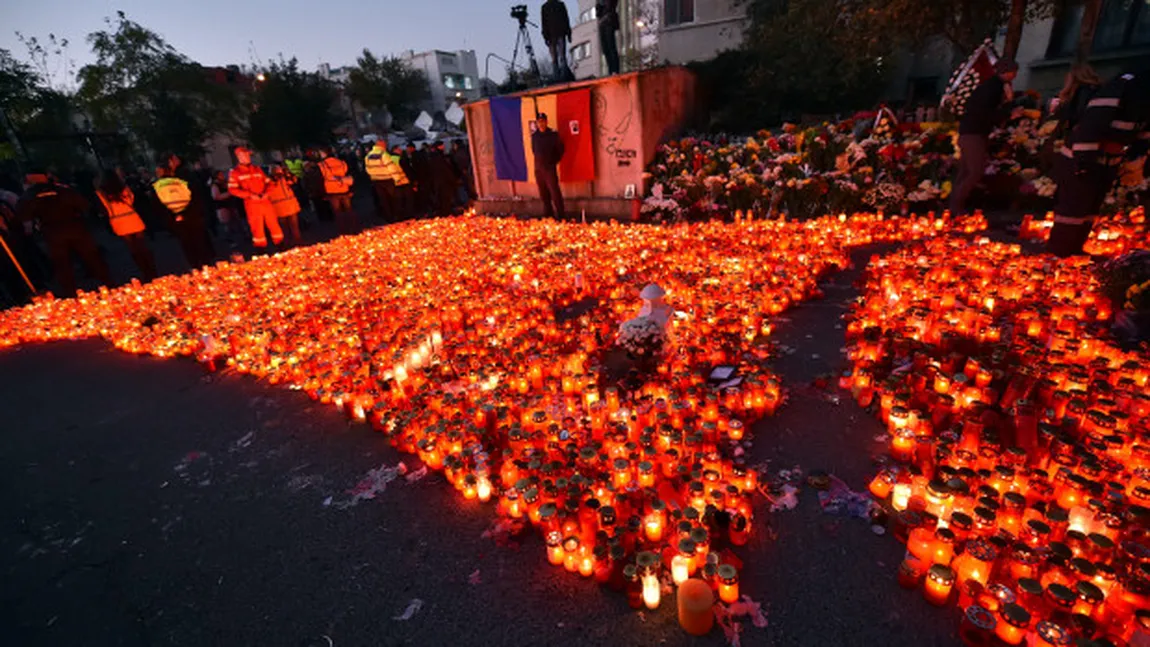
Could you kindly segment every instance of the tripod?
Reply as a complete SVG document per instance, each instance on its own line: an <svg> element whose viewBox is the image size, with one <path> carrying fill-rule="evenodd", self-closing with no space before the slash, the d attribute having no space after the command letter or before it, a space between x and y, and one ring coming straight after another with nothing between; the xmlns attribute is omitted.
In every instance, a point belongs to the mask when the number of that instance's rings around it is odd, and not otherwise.
<svg viewBox="0 0 1150 647"><path fill-rule="evenodd" d="M514 69L520 47L520 43L524 44L524 49L529 61L528 68L530 73L537 79L541 76L527 26L529 23L525 17L517 17L519 21L519 28L511 60L511 68Z"/></svg>

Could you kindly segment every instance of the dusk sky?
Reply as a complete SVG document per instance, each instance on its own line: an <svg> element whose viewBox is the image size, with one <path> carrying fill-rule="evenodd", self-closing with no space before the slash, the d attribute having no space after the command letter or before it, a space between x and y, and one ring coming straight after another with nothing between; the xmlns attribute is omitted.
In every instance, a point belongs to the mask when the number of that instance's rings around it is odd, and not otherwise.
<svg viewBox="0 0 1150 647"><path fill-rule="evenodd" d="M378 54L397 54L407 51L475 49L478 55L480 76L484 71L484 58L491 52L510 59L518 26L509 15L511 4L528 4L532 22L538 23L541 0L200 0L174 2L154 0L4 0L0 9L0 45L22 59L27 53L14 32L45 39L49 33L71 40L71 55L78 67L92 60L85 38L87 34L103 27L103 19L121 9L131 19L161 34L177 49L200 63L211 65L236 64L250 66L254 55L261 63L272 58L297 56L303 68L313 70L321 61L336 66L351 65L365 46ZM537 29L532 29L532 40L541 61L547 59L546 48ZM504 67L496 58L491 61L491 77L501 81ZM573 23L578 16L576 0L565 0Z"/></svg>

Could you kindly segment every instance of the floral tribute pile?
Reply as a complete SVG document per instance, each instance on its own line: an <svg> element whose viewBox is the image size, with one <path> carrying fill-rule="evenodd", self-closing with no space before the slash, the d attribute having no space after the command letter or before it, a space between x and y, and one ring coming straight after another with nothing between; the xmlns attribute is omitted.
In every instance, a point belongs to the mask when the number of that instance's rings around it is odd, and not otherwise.
<svg viewBox="0 0 1150 647"><path fill-rule="evenodd" d="M405 223L240 264L221 263L201 271L63 300L48 299L0 314L0 345L99 336L128 353L192 357L296 389L368 422L400 450L416 455L469 500L490 502L504 527L539 530L550 562L630 593L635 605L658 606L662 576L703 578L724 602L738 601L738 563L727 549L745 543L751 530L757 474L740 459L753 422L773 411L782 397L781 385L766 367L772 316L818 293L816 282L827 271L847 264L850 247L878 241L906 241L946 231L976 231L986 223L864 216L799 222L761 221L732 225L717 222L669 227L565 224L511 219L457 218ZM643 382L606 383L600 369L621 322L635 315L640 287L657 281L668 291L674 347ZM708 380L716 365L735 369L720 388Z"/></svg>
<svg viewBox="0 0 1150 647"><path fill-rule="evenodd" d="M749 138L683 139L663 144L648 170L647 186L652 188L641 209L649 219L722 217L739 211L767 214L787 213L793 217L881 210L891 212L942 210L950 193L956 155L957 132L953 123L893 123L881 113L863 113L845 121L806 128L788 125L779 133L762 131ZM1049 175L1060 142L1055 123L1045 122L1039 110L1018 108L1006 124L991 135L983 204L1042 213L1051 208L1057 184ZM1136 171L1141 161L1130 166L1106 201L1106 212L1122 212L1144 201L1150 184ZM1037 106L1037 96L1023 100Z"/></svg>
<svg viewBox="0 0 1150 647"><path fill-rule="evenodd" d="M941 606L957 603L964 612L960 632L967 645L1069 645L1074 640L1109 640L1098 644L1124 645L1150 625L1150 352L1123 349L1112 341L1107 325L1117 307L1106 297L1090 260L1058 261L1047 256L1024 256L1017 246L942 237L872 261L865 279L865 295L850 315L848 355L854 369L841 379L862 405L872 407L889 429L888 459L868 488L889 514L892 531L908 548L897 578L906 589L920 588L928 602Z"/></svg>

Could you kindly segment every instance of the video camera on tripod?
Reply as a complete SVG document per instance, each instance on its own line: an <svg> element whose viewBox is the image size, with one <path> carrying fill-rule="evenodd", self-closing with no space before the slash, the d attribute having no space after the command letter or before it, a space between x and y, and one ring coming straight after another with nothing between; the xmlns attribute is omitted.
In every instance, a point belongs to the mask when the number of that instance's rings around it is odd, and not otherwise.
<svg viewBox="0 0 1150 647"><path fill-rule="evenodd" d="M517 20L519 25L516 41L511 60L511 69L515 70L520 45L522 44L528 59L528 69L535 78L539 78L540 74L527 26L530 25L538 27L528 20L528 5L515 5L511 7L510 14L512 18Z"/></svg>

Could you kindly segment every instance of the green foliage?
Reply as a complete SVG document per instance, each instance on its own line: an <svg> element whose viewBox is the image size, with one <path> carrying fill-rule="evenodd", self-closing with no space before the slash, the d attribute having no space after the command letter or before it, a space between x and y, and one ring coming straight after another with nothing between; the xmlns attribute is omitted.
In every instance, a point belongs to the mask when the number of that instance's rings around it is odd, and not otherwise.
<svg viewBox="0 0 1150 647"><path fill-rule="evenodd" d="M898 40L882 28L874 8L864 0L756 0L750 9L753 19L744 49L751 55L750 66L741 72L760 109L772 114L801 113L828 113L873 105L883 90L891 58L897 50Z"/></svg>
<svg viewBox="0 0 1150 647"><path fill-rule="evenodd" d="M430 96L429 80L423 72L415 69L407 62L396 57L377 57L366 47L351 72L347 90L350 97L369 110L387 109L396 120L406 123L419 114L419 104Z"/></svg>
<svg viewBox="0 0 1150 647"><path fill-rule="evenodd" d="M2 133L6 145L0 159L15 159L27 152L35 162L57 166L74 162L79 151L72 127L73 104L70 97L48 86L38 69L13 57L9 51L0 49L0 105L13 129L13 133ZM19 151L9 137L17 133L24 149Z"/></svg>
<svg viewBox="0 0 1150 647"><path fill-rule="evenodd" d="M106 27L87 36L97 62L85 66L79 71L80 88L77 96L99 130L126 130L154 152L170 151L193 159L203 154L203 142L213 133L234 131L239 125L241 97L234 89L212 83L205 70L172 47L159 35L127 18L123 12L118 12L115 19L105 19Z"/></svg>
<svg viewBox="0 0 1150 647"><path fill-rule="evenodd" d="M333 83L316 73L300 71L296 58L271 63L263 72L264 80L258 83L255 95L255 106L249 118L249 137L254 146L263 150L286 150L295 146L310 147L330 144L333 140L333 130L344 121L337 107L338 93Z"/></svg>

